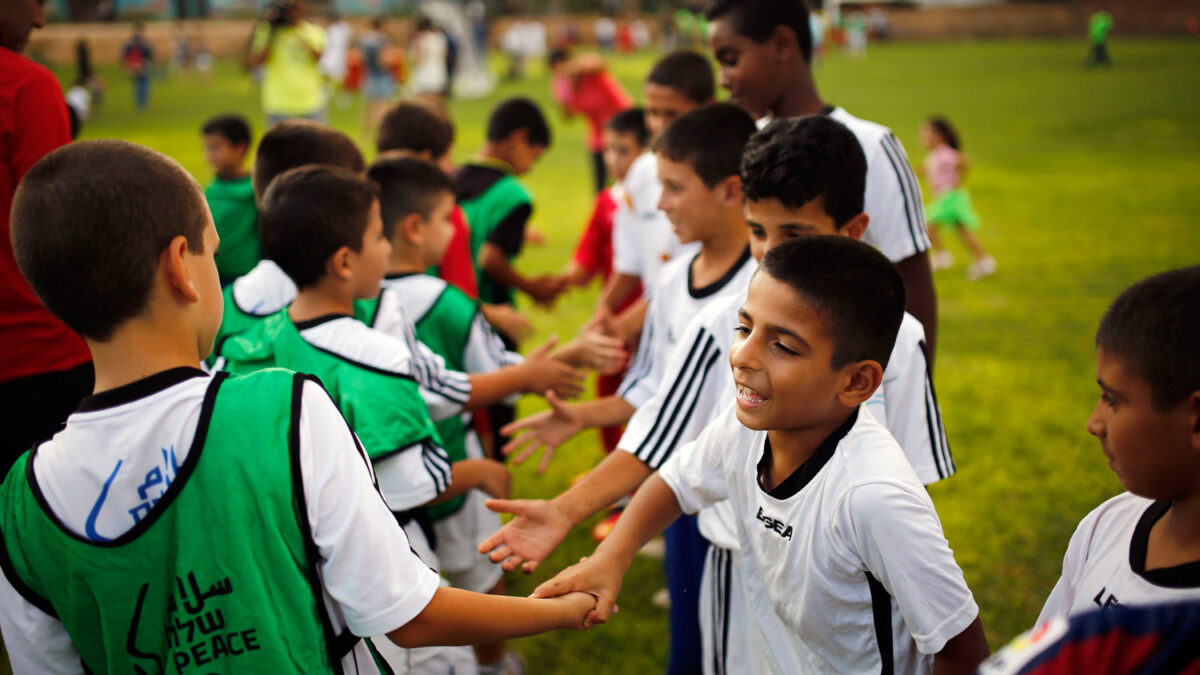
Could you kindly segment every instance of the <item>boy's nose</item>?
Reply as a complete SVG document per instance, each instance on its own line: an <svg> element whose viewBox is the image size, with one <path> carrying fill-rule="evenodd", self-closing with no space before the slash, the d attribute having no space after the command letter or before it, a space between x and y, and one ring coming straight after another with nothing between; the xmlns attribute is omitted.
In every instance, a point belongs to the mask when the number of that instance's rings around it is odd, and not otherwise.
<svg viewBox="0 0 1200 675"><path fill-rule="evenodd" d="M1100 410L1102 403L1098 402L1087 420L1086 425L1087 431L1098 438L1103 438L1105 430L1105 425L1102 418L1102 412Z"/></svg>

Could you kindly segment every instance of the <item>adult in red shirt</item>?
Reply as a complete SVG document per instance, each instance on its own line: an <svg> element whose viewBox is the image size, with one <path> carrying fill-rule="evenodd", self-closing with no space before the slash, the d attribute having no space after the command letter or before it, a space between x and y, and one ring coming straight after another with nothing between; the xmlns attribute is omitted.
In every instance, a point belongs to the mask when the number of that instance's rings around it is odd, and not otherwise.
<svg viewBox="0 0 1200 675"><path fill-rule="evenodd" d="M549 61L553 73L552 84L554 98L560 103L568 116L578 113L587 119L589 126L589 146L592 156L597 193L602 192L607 184L607 174L603 158L604 148L603 130L612 116L631 107L633 100L616 79L607 70L603 58L595 54L587 54L571 59L565 50L557 49L550 54Z"/></svg>
<svg viewBox="0 0 1200 675"><path fill-rule="evenodd" d="M6 474L13 461L32 445L55 434L83 397L91 393L94 377L90 355L82 339L60 322L42 305L17 268L11 243L9 218L15 191L22 177L45 154L71 141L67 108L58 82L47 69L20 55L33 29L44 26L44 0L5 0L0 3L0 240L0 405L5 421L0 439L0 476Z"/></svg>

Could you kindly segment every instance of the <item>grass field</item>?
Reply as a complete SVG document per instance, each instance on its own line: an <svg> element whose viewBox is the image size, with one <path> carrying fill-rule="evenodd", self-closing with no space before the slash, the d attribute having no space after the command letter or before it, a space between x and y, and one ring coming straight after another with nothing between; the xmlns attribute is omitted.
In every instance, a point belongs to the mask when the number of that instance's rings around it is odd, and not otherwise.
<svg viewBox="0 0 1200 675"><path fill-rule="evenodd" d="M951 544L976 596L993 649L1032 623L1059 573L1064 548L1080 517L1121 489L1083 425L1096 397L1092 342L1095 325L1108 302L1127 285L1151 273L1200 261L1200 192L1194 188L1200 173L1200 91L1187 84L1200 66L1200 42L1122 41L1112 46L1117 68L1110 72L1083 71L1084 44L1051 42L908 44L874 47L865 62L831 58L817 75L826 100L893 128L918 162L917 128L925 115L943 112L958 124L975 167L968 182L985 223L981 238L999 260L999 274L979 284L964 281L962 265L937 275L942 318L935 380L959 474L931 489ZM212 83L156 82L148 114L131 113L129 85L117 72L106 72L111 93L102 114L84 131L84 137L121 137L148 145L175 157L203 181L208 179L197 131L205 116L235 108L258 120L255 90L231 65L221 64ZM621 612L608 625L586 634L554 634L517 642L534 673L563 672L621 673L662 671L668 635L665 614L648 601L663 582L658 562L639 559L625 583ZM590 177L583 146L584 126L555 117L556 144L528 179L538 201L534 225L548 236L545 248L528 250L519 265L534 272L561 268L591 209ZM530 467L517 470L516 495L548 498L600 457L598 438L588 433L561 450L548 475L538 477ZM481 143L484 118L494 101L520 92L548 103L548 86L539 69L521 84L503 84L488 99L452 105L459 132L458 157L467 158ZM572 335L591 310L595 292L578 292L564 298L553 313L530 309L540 335ZM526 594L542 579L593 549L587 528L580 528L533 578L512 577L512 591ZM652 62L650 55L618 59L612 67L633 93ZM334 124L357 135L359 107L333 110ZM542 404L526 398L521 410L532 413Z"/></svg>

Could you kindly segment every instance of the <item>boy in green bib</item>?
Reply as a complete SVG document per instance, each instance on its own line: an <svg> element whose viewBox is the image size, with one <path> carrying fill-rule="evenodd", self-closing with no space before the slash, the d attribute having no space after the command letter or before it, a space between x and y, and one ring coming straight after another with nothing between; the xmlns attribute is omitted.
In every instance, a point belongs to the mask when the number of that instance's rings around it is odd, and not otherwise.
<svg viewBox="0 0 1200 675"><path fill-rule="evenodd" d="M155 152L120 140L73 143L48 155L27 174L15 198L12 224L14 251L22 272L51 311L86 339L96 366L96 388L58 435L22 456L0 486L0 630L15 671L108 673L359 672L374 659L362 636L386 635L398 645L467 644L581 625L594 600L583 594L556 603L478 595L438 586L438 577L415 554L374 484L370 464L327 393L312 378L280 370L210 377L197 367L210 351L221 315L221 290L213 255L220 242L199 186L178 164ZM88 203L85 217L61 205Z"/></svg>
<svg viewBox="0 0 1200 675"><path fill-rule="evenodd" d="M206 162L214 172L214 180L205 188L205 195L222 243L216 262L223 287L252 269L262 258L261 244L258 236L257 207L250 174L245 169L245 160L251 145L251 130L245 119L239 115L227 114L212 118L203 124L202 133Z"/></svg>

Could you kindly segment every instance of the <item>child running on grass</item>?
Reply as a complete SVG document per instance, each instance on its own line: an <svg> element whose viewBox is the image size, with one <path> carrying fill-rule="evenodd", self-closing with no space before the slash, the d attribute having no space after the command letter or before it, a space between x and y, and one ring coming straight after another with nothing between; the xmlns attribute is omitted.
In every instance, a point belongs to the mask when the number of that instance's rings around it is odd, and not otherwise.
<svg viewBox="0 0 1200 675"><path fill-rule="evenodd" d="M970 251L974 261L967 271L968 279L975 281L994 274L997 266L995 259L988 255L975 235L980 226L980 220L973 207L970 196L962 182L970 165L961 150L961 140L956 130L945 117L935 116L929 118L921 128L921 142L930 151L925 161L924 172L936 199L926 208L929 234L933 246L932 265L935 270L949 268L953 263L953 256L945 249L937 228L954 228Z"/></svg>

